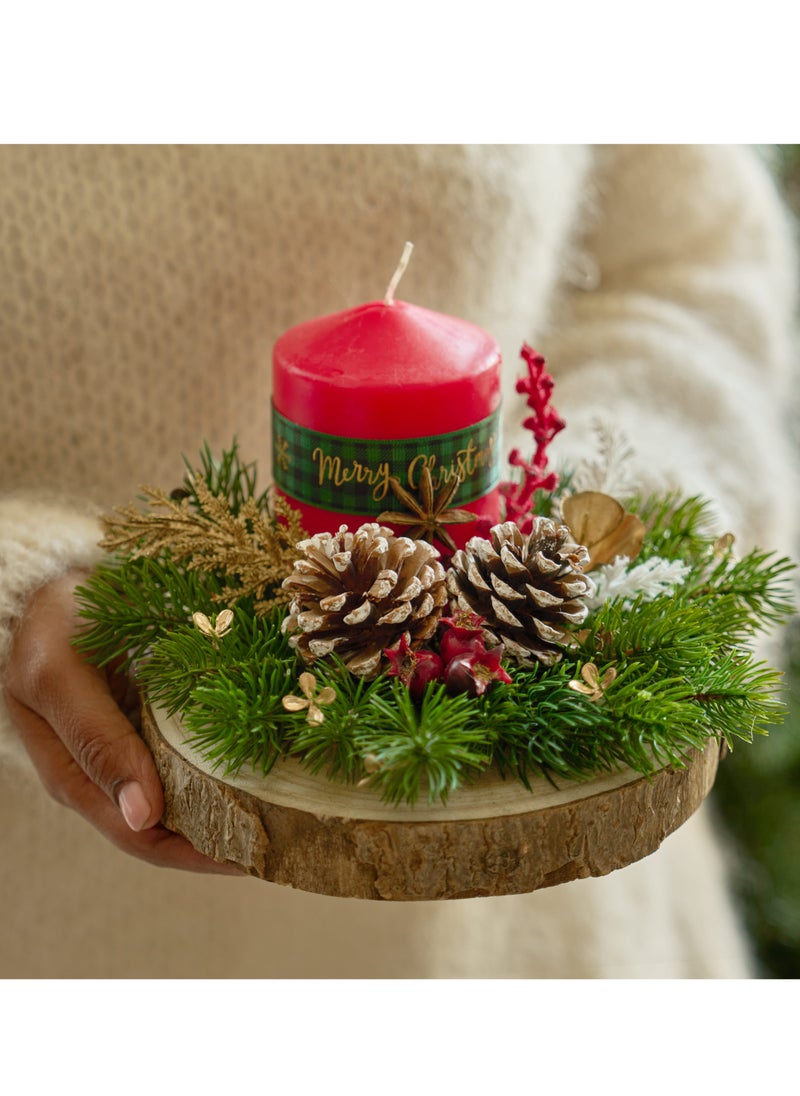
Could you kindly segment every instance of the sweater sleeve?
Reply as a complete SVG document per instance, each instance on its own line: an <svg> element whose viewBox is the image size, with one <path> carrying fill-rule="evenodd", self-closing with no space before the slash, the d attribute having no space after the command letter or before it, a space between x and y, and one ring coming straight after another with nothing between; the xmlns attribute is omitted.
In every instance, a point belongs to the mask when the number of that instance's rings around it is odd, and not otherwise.
<svg viewBox="0 0 800 1096"><path fill-rule="evenodd" d="M553 455L573 465L594 454L598 418L624 437L636 454L636 476L651 489L677 488L706 496L716 505L719 523L744 543L793 552L796 455L791 447L787 413L794 356L795 258L791 226L767 170L752 149L717 146L628 146L598 151L595 190L581 253L587 286L568 292L548 338L539 343L557 375L556 401L568 424Z"/></svg>
<svg viewBox="0 0 800 1096"><path fill-rule="evenodd" d="M0 498L0 677L6 665L12 642L14 621L21 615L27 601L34 592L49 581L74 568L92 568L104 554L98 545L101 533L97 515L79 504L31 495L20 494ZM22 754L10 725L5 705L0 694L0 760L18 759Z"/></svg>

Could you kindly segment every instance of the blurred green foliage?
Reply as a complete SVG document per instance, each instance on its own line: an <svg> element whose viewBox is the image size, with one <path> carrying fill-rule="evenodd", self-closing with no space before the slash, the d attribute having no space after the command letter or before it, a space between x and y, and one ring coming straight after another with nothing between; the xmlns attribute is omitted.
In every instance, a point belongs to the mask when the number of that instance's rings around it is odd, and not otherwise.
<svg viewBox="0 0 800 1096"><path fill-rule="evenodd" d="M780 187L788 204L796 216L800 216L800 145L776 145L774 149L774 171Z"/></svg>
<svg viewBox="0 0 800 1096"><path fill-rule="evenodd" d="M720 767L712 799L734 844L734 878L763 976L773 978L800 978L800 781L800 624L796 620L788 631L789 656L786 675L786 700L790 709L786 722L766 737L734 750Z"/></svg>
<svg viewBox="0 0 800 1096"><path fill-rule="evenodd" d="M800 619L796 618L786 631L786 700L789 710L787 721L768 736L738 750L721 765L712 799L734 844L734 877L763 977L789 979L800 977ZM785 199L800 225L800 145L779 145L764 150ZM786 505L797 505L796 500L788 499ZM795 437L799 426L795 420ZM797 382L800 387L800 368Z"/></svg>

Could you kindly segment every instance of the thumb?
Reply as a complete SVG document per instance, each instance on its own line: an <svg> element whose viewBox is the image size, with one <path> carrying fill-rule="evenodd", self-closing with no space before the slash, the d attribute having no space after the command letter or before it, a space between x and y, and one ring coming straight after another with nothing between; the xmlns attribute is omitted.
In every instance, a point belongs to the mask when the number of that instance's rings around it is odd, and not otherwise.
<svg viewBox="0 0 800 1096"><path fill-rule="evenodd" d="M164 809L163 794L153 758L142 739L115 702L106 673L83 659L70 640L76 630L74 587L81 576L71 573L51 582L35 594L18 626L4 684L12 699L21 705L23 738L29 753L38 754L40 770L46 770L48 783L57 797L63 797L65 787L76 789L73 777L82 772L92 785L102 790L119 808L130 829L141 830L156 825ZM59 749L51 734L62 744Z"/></svg>
<svg viewBox="0 0 800 1096"><path fill-rule="evenodd" d="M131 830L145 830L159 822L164 807L163 793L155 763L144 741L116 703L104 674L93 666L83 662L75 650L61 648L59 660L50 660L42 672L36 673L35 659L27 662L25 687L15 694L31 716L22 721L23 740L53 795L72 806L77 806L72 800L81 797L79 773L114 802ZM55 749L56 739L61 743L61 755ZM53 748L47 745L48 733L54 744Z"/></svg>
<svg viewBox="0 0 800 1096"><path fill-rule="evenodd" d="M93 667L77 659L51 688L40 706L41 713L87 777L116 803L130 829L138 831L152 827L159 821L164 809L163 792L152 755L134 727L115 702L105 676Z"/></svg>

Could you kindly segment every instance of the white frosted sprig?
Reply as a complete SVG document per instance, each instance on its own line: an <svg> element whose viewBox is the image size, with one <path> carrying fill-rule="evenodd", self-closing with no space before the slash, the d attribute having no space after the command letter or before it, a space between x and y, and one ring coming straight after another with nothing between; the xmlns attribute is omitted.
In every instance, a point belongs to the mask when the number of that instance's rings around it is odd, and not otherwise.
<svg viewBox="0 0 800 1096"><path fill-rule="evenodd" d="M584 460L575 470L571 483L572 490L576 492L593 491L607 494L615 498L624 498L634 493L636 485L632 463L635 453L626 436L614 427L600 419L595 419L591 425L597 438L598 457L594 460Z"/></svg>
<svg viewBox="0 0 800 1096"><path fill-rule="evenodd" d="M669 561L655 556L631 568L628 557L620 556L612 563L598 567L593 573L596 589L586 600L589 610L597 609L608 600L622 598L627 604L641 596L647 601L673 593L676 587L682 583L691 570L690 566L679 560Z"/></svg>

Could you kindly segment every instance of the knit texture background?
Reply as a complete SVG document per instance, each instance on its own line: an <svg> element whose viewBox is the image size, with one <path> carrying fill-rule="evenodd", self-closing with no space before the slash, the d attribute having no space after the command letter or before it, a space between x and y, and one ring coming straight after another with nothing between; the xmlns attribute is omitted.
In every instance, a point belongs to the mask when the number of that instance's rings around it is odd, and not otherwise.
<svg viewBox="0 0 800 1096"><path fill-rule="evenodd" d="M546 355L556 381L556 405L568 422L555 454L565 460L593 454L595 418L613 421L635 447L637 476L716 497L722 519L745 543L794 550L791 508L796 486L782 419L791 360L790 321L795 292L792 242L769 180L751 153L722 147L612 148L317 146L4 147L0 148L0 662L29 593L57 572L96 559L96 511L131 500L143 482L170 488L204 441L217 451L237 436L244 456L270 467L270 347L288 326L382 296L407 239L416 247L397 297L477 323L497 338L505 358L505 447L518 443L524 406L513 390L524 340ZM0 976L736 977L749 972L747 951L725 887L723 858L704 810L646 860L612 875L521 897L421 905L360 903L299 894L249 880L197 877L152 869L122 856L79 818L53 803L13 754L14 732L0 719L0 892L8 896L0 936Z"/></svg>

